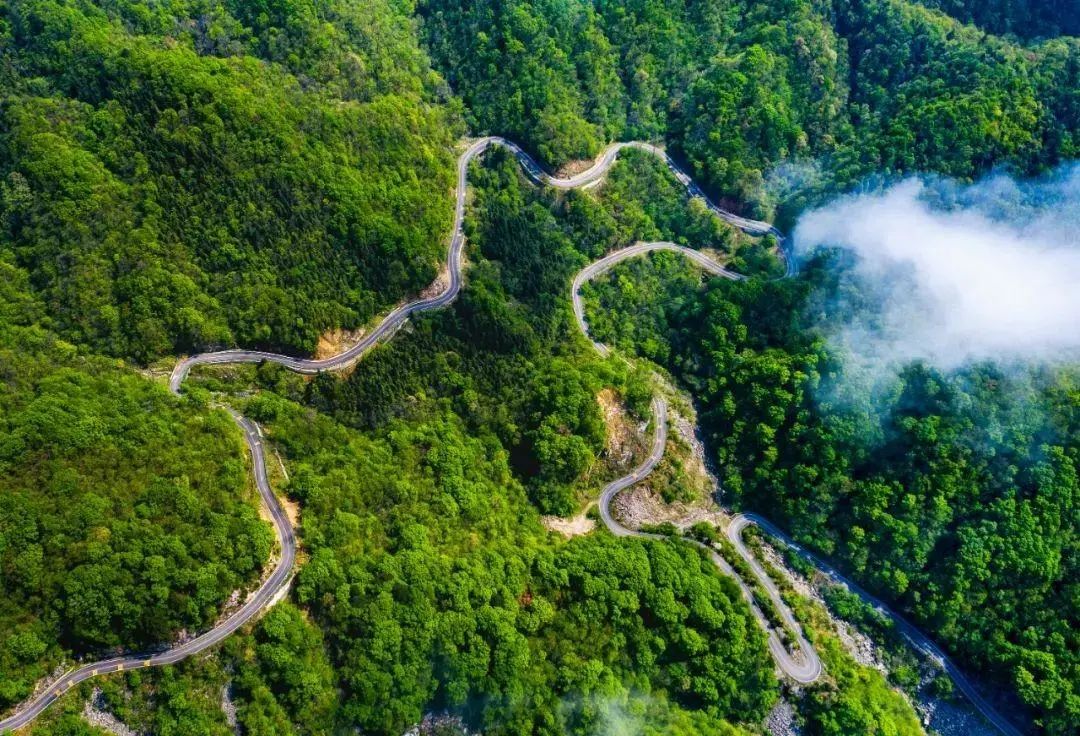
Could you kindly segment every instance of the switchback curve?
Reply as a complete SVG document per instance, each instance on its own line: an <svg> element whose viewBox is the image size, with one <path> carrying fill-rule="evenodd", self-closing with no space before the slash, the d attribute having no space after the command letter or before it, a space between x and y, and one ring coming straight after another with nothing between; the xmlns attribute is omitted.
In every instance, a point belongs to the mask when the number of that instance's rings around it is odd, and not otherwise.
<svg viewBox="0 0 1080 736"><path fill-rule="evenodd" d="M781 544L812 565L830 580L847 588L882 615L892 620L898 631L917 649L937 662L950 677L962 693L989 722L1007 736L1023 736L1021 732L985 700L964 673L930 637L871 594L842 574L832 566L797 543L777 526L757 513L740 513L733 518L728 530L729 538L734 544L737 538L741 547L741 533L748 525L755 524Z"/></svg>
<svg viewBox="0 0 1080 736"><path fill-rule="evenodd" d="M731 565L710 546L688 537L684 541L703 549L718 568L735 581L759 626L766 632L770 652L781 671L794 681L804 684L815 682L822 673L822 665L819 657L803 635L801 628L776 591L775 597L769 590L774 606L781 610L786 625L796 634L799 650L797 654L790 653L777 632L769 623L767 618L758 606L751 589ZM663 539L663 535L624 528L612 515L610 507L615 496L622 490L635 484L649 475L662 458L667 440L667 402L657 395L652 401L654 432L652 444L647 458L628 475L611 482L603 489L599 503L599 512L606 527L616 536Z"/></svg>
<svg viewBox="0 0 1080 736"><path fill-rule="evenodd" d="M312 374L346 368L356 362L374 346L394 333L413 314L446 306L457 296L462 286L461 258L465 240L463 226L469 164L491 146L503 146L513 153L526 173L534 182L564 189L585 186L599 180L612 166L623 148L636 147L661 157L693 196L702 196L700 190L661 149L646 143L618 143L608 147L588 171L566 180L549 175L519 146L501 137L489 136L474 140L458 158L453 227L448 248L449 283L437 295L405 303L392 310L372 331L340 354L322 360L306 359L264 351L239 349L202 353L179 360L169 378L169 390L178 396L184 380L196 365L274 362L301 374ZM0 721L0 733L26 726L73 686L98 675L131 669L172 664L215 645L282 597L290 579L296 553L295 535L286 515L268 483L261 431L253 421L229 410L244 434L252 459L255 480L261 500L271 516L280 548L280 557L273 570L242 607L210 630L190 641L164 651L125 655L76 667L45 686L7 718ZM780 235L771 225L737 216L720 208L706 199L707 206L719 216L752 233Z"/></svg>
<svg viewBox="0 0 1080 736"><path fill-rule="evenodd" d="M912 645L938 662L969 701L984 718L1006 736L1023 736L1021 732L982 697L971 681L931 638L879 600L845 577L834 568L795 542L774 524L758 514L744 513L733 517L726 531L729 540L763 586L785 623L796 632L801 651L813 653L808 661L793 658L754 602L751 592L739 575L713 549L694 540L687 540L707 550L718 567L737 581L755 616L768 634L770 651L781 670L798 682L809 683L821 676L821 664L780 595L778 588L744 544L741 536L747 525L756 524L812 565L828 578L843 585L890 620ZM582 269L575 277L572 287L572 299L576 321L583 334L602 355L610 354L608 347L593 340L588 330L580 289L588 281L622 261L656 250L679 252L715 275L732 280L742 280L744 276L729 271L700 252L670 243L638 243L610 253ZM603 490L600 501L601 518L607 527L618 536L638 536L655 539L661 536L628 529L619 524L610 514L610 504L617 493L646 477L658 463L666 440L666 430L658 426L649 458L629 475L612 482ZM653 401L654 420L660 425L666 422L666 402L660 397ZM785 251L789 274L793 272L790 255Z"/></svg>
<svg viewBox="0 0 1080 736"><path fill-rule="evenodd" d="M661 148L644 142L622 142L608 146L589 169L570 178L559 178L547 173L517 144L497 136L487 136L474 141L458 159L454 224L448 251L448 267L450 282L439 295L410 302L397 307L369 333L342 353L320 360L299 358L270 352L238 349L203 353L186 358L177 363L170 377L170 389L176 394L190 370L197 365L274 362L298 373L309 374L346 368L354 363L379 342L393 334L412 314L442 307L453 301L462 286L461 259L465 239L463 225L469 163L490 147L500 146L512 152L528 177L535 183L562 189L580 188L600 180L617 160L620 151L630 148L646 151L661 158L691 196L702 198L708 208L719 217L752 235L772 235L780 245L788 276L795 272L795 259L789 255L783 235L771 224L742 217L721 208L707 198L701 190ZM713 262L695 251L686 250L696 254L695 261L707 268ZM673 244L653 244L645 247L675 249L680 247ZM741 278L735 273L724 271L728 278Z"/></svg>
<svg viewBox="0 0 1080 736"><path fill-rule="evenodd" d="M821 660L803 633L802 628L781 597L778 589L740 542L736 547L769 597L788 629L795 634L798 650L794 653L788 650L780 635L760 609L748 584L710 545L687 539L692 543L705 550L719 569L736 581L756 620L767 635L770 652L779 668L786 676L799 683L808 684L817 680L823 672ZM730 271L701 252L669 242L634 243L635 244L612 252L586 266L573 278L571 295L575 318L581 331L601 355L609 355L609 348L591 338L584 314L584 306L580 291L584 284L622 261L660 250L679 253L715 275L732 280L743 280L745 276ZM600 516L606 527L616 535L655 538L661 536L625 528L611 516L610 505L617 493L645 478L662 458L667 438L667 403L661 396L653 399L654 440L646 460L630 474L614 481L603 489L599 503Z"/></svg>
<svg viewBox="0 0 1080 736"><path fill-rule="evenodd" d="M744 280L745 276L728 270L720 264L698 251L666 241L640 242L612 252L589 264L575 275L572 285L572 304L575 317L582 332L590 341L596 350L605 356L609 354L609 348L591 339L584 313L584 305L580 292L581 287L588 281L607 271L619 262L651 252L660 250L679 253L693 261L705 270L715 275L732 280Z"/></svg>

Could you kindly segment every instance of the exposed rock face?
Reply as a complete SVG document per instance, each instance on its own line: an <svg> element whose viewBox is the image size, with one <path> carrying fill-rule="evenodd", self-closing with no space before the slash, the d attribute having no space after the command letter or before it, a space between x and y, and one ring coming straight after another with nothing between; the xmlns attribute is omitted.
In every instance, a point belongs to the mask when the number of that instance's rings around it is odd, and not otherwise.
<svg viewBox="0 0 1080 736"><path fill-rule="evenodd" d="M237 716L237 709L232 697L232 684L230 681L221 688L221 708L225 716L226 722L236 735L240 736L241 732Z"/></svg>
<svg viewBox="0 0 1080 736"><path fill-rule="evenodd" d="M772 736L800 736L801 732L795 720L795 709L789 701L781 699L766 718L764 725L767 732Z"/></svg>
<svg viewBox="0 0 1080 736"><path fill-rule="evenodd" d="M642 434L634 424L619 397L610 389L603 389L596 395L607 429L607 440L605 450L605 459L609 464L624 468L630 467L636 453L643 450Z"/></svg>
<svg viewBox="0 0 1080 736"><path fill-rule="evenodd" d="M444 713L440 714L426 714L422 721L405 732L402 736L482 736L481 732L471 732L465 728L464 724L459 717Z"/></svg>
<svg viewBox="0 0 1080 736"><path fill-rule="evenodd" d="M614 499L612 503L613 516L627 528L636 529L645 524L660 524L669 522L681 529L685 529L700 521L707 521L715 525L722 526L726 523L725 515L713 504L705 505L695 502L689 504L680 502L667 503L650 488L647 480L622 491Z"/></svg>
<svg viewBox="0 0 1080 736"><path fill-rule="evenodd" d="M139 732L132 729L119 720L115 716L104 709L104 703L101 688L95 688L92 693L91 698L85 702L82 715L84 719L92 726L118 736L140 736Z"/></svg>

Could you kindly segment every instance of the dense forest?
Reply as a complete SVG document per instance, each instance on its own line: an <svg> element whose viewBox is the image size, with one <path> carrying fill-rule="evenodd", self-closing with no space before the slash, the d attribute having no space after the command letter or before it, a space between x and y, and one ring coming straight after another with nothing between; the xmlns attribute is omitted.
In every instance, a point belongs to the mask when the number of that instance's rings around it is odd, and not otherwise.
<svg viewBox="0 0 1080 736"><path fill-rule="evenodd" d="M656 733L738 733L763 718L778 694L763 636L734 585L694 548L673 542L628 544L604 533L562 542L540 527L537 508L573 512L578 475L595 465L605 439L596 392L614 386L633 406L646 407L651 392L643 377L620 362L594 359L570 320L566 283L587 258L577 247L583 231L611 227L613 238L633 237L633 231L605 205L571 194L579 225L559 221L554 204L524 182L511 158L499 150L484 169L477 169L469 286L451 310L423 317L360 363L347 379L324 374L309 382L274 366L209 375L191 388L192 395L249 382L263 389L242 404L244 413L261 423L292 469L287 491L303 508L301 531L308 557L297 577L294 598L318 626L339 693L325 712L289 710L304 702L280 682L271 690L300 732L320 733L350 723L370 733L399 734L428 712L448 711L483 733L595 733L614 719L636 722ZM646 183L671 195L650 204L669 212L683 203L675 187L649 159L641 159ZM656 228L635 192L620 207L639 228ZM256 733L271 732L245 711L242 722Z"/></svg>
<svg viewBox="0 0 1080 736"><path fill-rule="evenodd" d="M722 200L757 214L796 212L810 201L875 177L930 170L966 180L1003 163L1021 174L1037 173L1078 152L1080 44L1068 37L1026 43L986 34L986 28L1032 36L1033 19L1053 14L1067 28L1073 16L1052 4L974 4L960 16L985 26L977 29L915 4L885 0L856 3L514 3L423 4L424 31L436 62L462 96L473 126L513 132L553 165L594 153L610 137L663 137ZM669 258L664 285L641 286L635 263L619 268L590 320L598 335L672 368L699 400L731 500L766 510L810 542L822 528L832 532L815 543L943 638L946 643L1020 695L1049 732L1066 733L1078 718L1075 606L1076 556L1076 477L1075 378L1053 372L1021 380L988 365L956 378L913 365L892 403L855 416L817 408L811 388L840 369L813 337L826 314L806 318L808 282L827 279L824 267L799 284L718 284L707 297L688 295ZM1009 402L1010 390L1037 398L1041 412ZM814 284L814 290L852 288L850 284ZM884 427L872 426L878 415L890 418Z"/></svg>
<svg viewBox="0 0 1080 736"><path fill-rule="evenodd" d="M232 591L255 580L271 552L273 532L259 519L244 472L245 447L226 414L177 404L165 389L107 359L91 355L32 323L44 314L44 306L29 295L27 274L0 261L0 673L0 708L25 699L65 650L98 655L115 646L154 647L181 629L203 629L213 622Z"/></svg>
<svg viewBox="0 0 1080 736"><path fill-rule="evenodd" d="M0 132L2 254L31 273L31 286L46 304L50 325L63 336L108 354L148 361L166 355L237 343L311 352L320 333L331 327L357 326L404 294L425 287L434 276L449 223L453 128L447 107L433 103L439 92L405 20L377 2L365 10L345 1L328 8L273 6L256 14L251 3L221 4L6 0L0 6L0 97L5 124Z"/></svg>
<svg viewBox="0 0 1080 736"><path fill-rule="evenodd" d="M940 10L957 19L974 24L990 32L1000 34L1013 34L1026 38L1049 38L1061 35L1080 36L1080 4L1075 0L919 0L923 5Z"/></svg>
<svg viewBox="0 0 1080 736"><path fill-rule="evenodd" d="M530 187L506 152L493 151L471 173L467 285L450 309L416 319L347 375L304 378L272 366L197 373L179 400L166 392L159 369L175 354L238 345L309 354L329 329L358 327L431 282L446 251L457 140L464 134L496 133L518 140L553 168L593 155L613 139L662 141L725 207L787 224L811 202L917 170L969 180L996 166L1032 175L1080 153L1080 47L1074 2L850 0L553 0L452 3L439 0L0 0L0 710L21 700L62 661L159 645L210 626L230 599L255 583L274 547L270 527L260 519L241 435L215 404L226 400L263 425L288 474L273 479L300 507L301 564L288 599L197 662L100 680L99 704L139 731L162 734L401 733L430 714L447 716L446 732L525 733L752 734L782 696L808 735L920 734L913 708L875 669L857 665L824 627L812 630L829 675L798 694L778 683L762 634L734 585L694 548L677 541L618 540L602 530L566 541L542 528L539 514L576 514L612 473L598 391L613 391L635 421L646 422L653 388L645 365L595 356L572 322L568 289L573 273L610 248L662 238L709 250L751 280L713 284L668 254L621 266L588 291L594 336L666 368L694 396L728 502L763 511L903 610L982 676L1019 700L1038 733L1069 734L1080 717L1077 624L1077 374L1060 368L1017 375L986 364L956 375L913 364L870 410L816 401L845 368L820 337L837 313L820 310L824 295L861 293L840 254L821 254L798 280L780 282L772 242L753 240L718 221L652 157L629 151L598 189L555 194ZM36 734L99 734L70 695L33 728Z"/></svg>
<svg viewBox="0 0 1080 736"><path fill-rule="evenodd" d="M382 2L161 3L7 0L0 7L0 96L6 125L0 136L2 251L27 271L57 333L102 352L145 362L170 354L235 343L310 352L326 328L359 326L397 299L426 285L434 275L450 214L451 148L462 113L475 132L491 131L518 139L552 165L595 154L607 140L634 138L663 140L723 202L755 214L798 210L806 201L874 177L921 169L967 178L1002 162L1030 174L1078 153L1075 132L1080 114L1080 44L1059 37L1023 46L900 0L768 3L714 2L420 3L418 32L465 109L427 63L406 8ZM997 15L1022 17L1011 5Z"/></svg>
<svg viewBox="0 0 1080 736"><path fill-rule="evenodd" d="M766 215L775 204L799 207L805 198L849 187L868 177L925 169L965 178L1003 162L1029 174L1078 153L1075 132L1080 119L1080 41L1059 37L1034 46L1020 46L902 0L735 2L632 0L628 2L481 1L465 4L427 0L420 5L424 36L436 63L467 105L467 117L476 129L497 131L520 140L554 166L595 154L608 139L662 139L691 166L692 174L733 206ZM802 159L804 167L778 167Z"/></svg>
<svg viewBox="0 0 1080 736"><path fill-rule="evenodd" d="M687 208L674 181L652 157L632 156L618 166L601 198L575 193L555 200L524 183L512 159L498 151L473 176L477 184L469 286L452 310L423 318L360 364L347 380L326 376L310 382L274 367L229 371L195 381L183 406L202 409L210 391L252 384L263 389L240 404L245 414L261 422L292 472L287 492L300 504L305 555L290 605L277 608L251 631L226 643L213 659L105 682L101 705L130 723L161 733L229 733L216 692L227 683L238 721L248 733L325 733L347 723L374 733L399 733L427 713L444 711L487 733L591 733L620 724L641 733L740 734L762 719L778 693L763 637L733 584L696 550L675 542L628 542L600 533L562 543L539 527L537 506L570 511L581 498L576 476L597 464L604 437L594 393L602 386L615 387L633 410L644 411L651 391L644 376L621 361L595 359L571 322L566 285L571 274L592 256L577 246L601 235L613 246L642 237L703 237L737 259L754 244ZM876 673L833 651L832 680L807 699L804 717L812 733L841 736L855 724L915 736L919 731L909 706ZM78 716L66 705L35 729L43 733L81 733ZM235 441L224 445L234 459L244 455Z"/></svg>

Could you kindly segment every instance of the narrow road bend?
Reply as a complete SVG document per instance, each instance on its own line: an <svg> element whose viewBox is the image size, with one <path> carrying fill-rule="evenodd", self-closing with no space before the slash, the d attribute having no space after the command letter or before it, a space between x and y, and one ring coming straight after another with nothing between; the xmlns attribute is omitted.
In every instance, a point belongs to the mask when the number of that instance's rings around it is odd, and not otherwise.
<svg viewBox="0 0 1080 736"><path fill-rule="evenodd" d="M51 683L10 717L0 721L0 732L13 730L27 725L74 686L95 676L135 669L173 664L222 641L275 601L288 585L295 560L296 548L295 536L287 515L271 489L267 477L261 432L255 423L230 409L230 413L241 429L253 461L254 477L261 501L270 513L280 549L279 558L271 573L241 607L205 633L180 645L163 651L124 655L84 665L69 671Z"/></svg>

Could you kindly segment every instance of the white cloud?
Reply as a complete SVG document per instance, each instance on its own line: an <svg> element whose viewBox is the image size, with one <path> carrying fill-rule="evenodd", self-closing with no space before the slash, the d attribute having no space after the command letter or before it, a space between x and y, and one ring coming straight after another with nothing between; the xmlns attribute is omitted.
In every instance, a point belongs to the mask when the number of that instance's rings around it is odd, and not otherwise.
<svg viewBox="0 0 1080 736"><path fill-rule="evenodd" d="M1029 362L1072 360L1080 358L1080 168L1036 185L1019 185L1002 176L974 186L962 188L910 179L882 193L850 197L803 215L794 233L799 249L806 252L820 246L839 246L857 255L855 274L863 289L871 288L873 309L833 332L832 339L865 363L894 365L920 359L947 370L971 361Z"/></svg>

